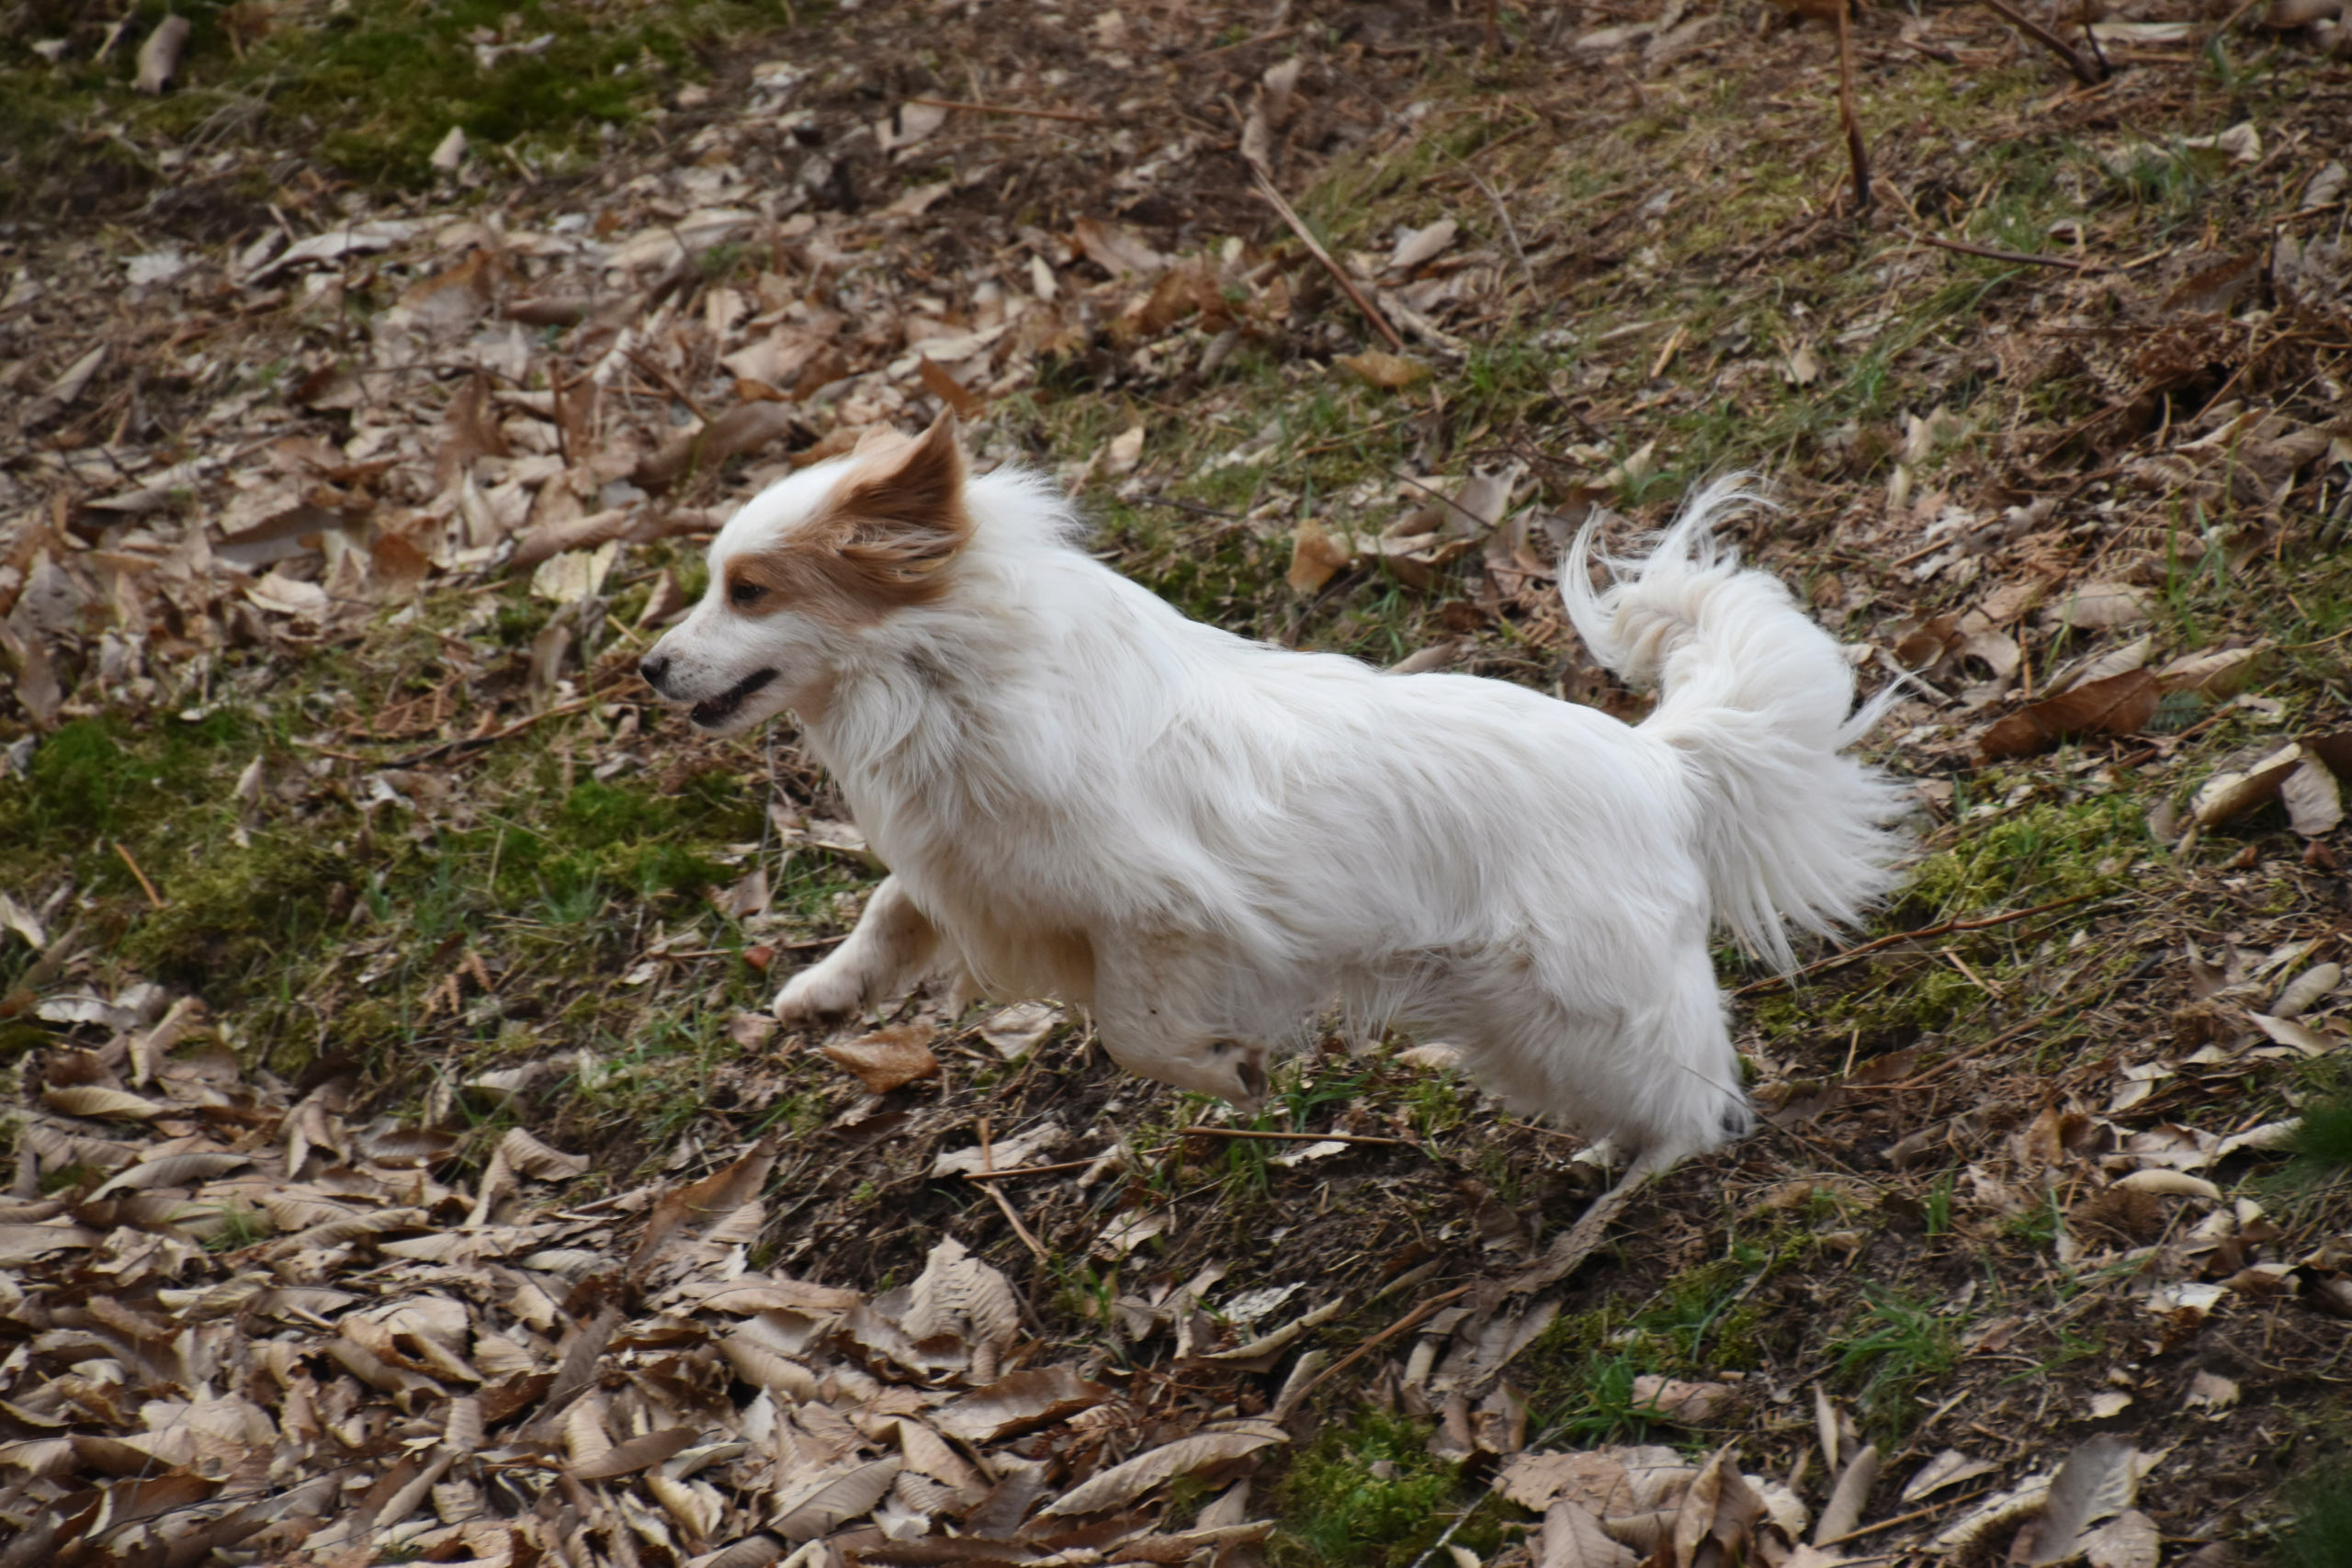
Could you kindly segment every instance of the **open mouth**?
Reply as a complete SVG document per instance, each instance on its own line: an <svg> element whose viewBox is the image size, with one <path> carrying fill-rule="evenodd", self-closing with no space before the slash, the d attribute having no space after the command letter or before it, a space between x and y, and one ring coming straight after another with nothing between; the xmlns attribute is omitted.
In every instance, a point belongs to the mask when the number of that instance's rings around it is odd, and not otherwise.
<svg viewBox="0 0 2352 1568"><path fill-rule="evenodd" d="M707 728L718 728L734 716L746 699L777 679L778 671L771 668L755 671L718 696L693 705L688 715L696 726Z"/></svg>

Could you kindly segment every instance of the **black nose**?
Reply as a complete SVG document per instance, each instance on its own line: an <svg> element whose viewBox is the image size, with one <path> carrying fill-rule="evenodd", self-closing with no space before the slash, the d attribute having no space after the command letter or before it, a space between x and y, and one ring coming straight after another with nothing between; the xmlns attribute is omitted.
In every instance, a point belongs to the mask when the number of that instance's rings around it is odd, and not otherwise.
<svg viewBox="0 0 2352 1568"><path fill-rule="evenodd" d="M662 689L671 663L668 655L650 654L641 660L639 667L641 677L658 691Z"/></svg>

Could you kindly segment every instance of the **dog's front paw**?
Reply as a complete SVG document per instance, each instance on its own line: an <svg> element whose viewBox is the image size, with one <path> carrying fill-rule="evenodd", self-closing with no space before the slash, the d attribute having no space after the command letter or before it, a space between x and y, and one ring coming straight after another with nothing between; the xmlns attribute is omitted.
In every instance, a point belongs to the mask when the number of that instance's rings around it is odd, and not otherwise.
<svg viewBox="0 0 2352 1568"><path fill-rule="evenodd" d="M854 968L829 959L795 975L779 991L771 1011L785 1025L797 1025L837 1019L854 1012L866 999L865 977Z"/></svg>

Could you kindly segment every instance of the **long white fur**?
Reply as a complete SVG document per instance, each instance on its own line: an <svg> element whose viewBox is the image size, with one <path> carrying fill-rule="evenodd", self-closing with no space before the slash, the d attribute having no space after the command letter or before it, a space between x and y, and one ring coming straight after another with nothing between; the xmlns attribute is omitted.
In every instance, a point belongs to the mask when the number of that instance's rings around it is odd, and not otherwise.
<svg viewBox="0 0 2352 1568"><path fill-rule="evenodd" d="M729 609L720 584L734 553L777 548L817 514L842 476L830 464L788 479L744 507L713 545L712 592L655 650L674 665L665 694L685 703L716 695L763 666L784 672L724 728L740 728L798 705L808 744L833 774L890 875L849 943L784 987L778 1011L797 1018L856 1007L948 960L1001 999L1054 994L1089 1008L1112 1057L1137 1073L1250 1104L1264 1091L1263 1060L1337 1000L1360 1021L1396 1023L1461 1046L1473 1075L1512 1105L1637 1149L1653 1171L1743 1130L1747 1108L1708 945L1718 920L1755 953L1789 964L1784 921L1818 932L1852 921L1891 882L1897 794L1888 779L1842 752L1873 715L1850 716L1854 680L1837 645L1770 575L1739 569L1711 530L1747 499L1732 480L1707 487L1648 554L1595 591L1580 537L1563 570L1566 604L1593 653L1621 675L1663 688L1657 710L1639 727L1505 682L1446 673L1388 675L1344 657L1284 651L1193 621L1083 553L1070 507L1043 479L1006 468L966 481L973 529L944 598L849 631L788 611L753 621Z"/></svg>

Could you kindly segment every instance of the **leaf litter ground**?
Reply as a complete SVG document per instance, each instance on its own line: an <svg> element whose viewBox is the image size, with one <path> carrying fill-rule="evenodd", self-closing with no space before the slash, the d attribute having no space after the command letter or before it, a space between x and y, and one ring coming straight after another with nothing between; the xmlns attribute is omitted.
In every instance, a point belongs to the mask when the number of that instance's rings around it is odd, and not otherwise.
<svg viewBox="0 0 2352 1568"><path fill-rule="evenodd" d="M2218 1562L2263 1550L2290 1497L2341 1454L2352 1219L2342 1147L2346 494L2344 72L2331 19L2121 7L2092 28L2113 74L2089 85L1979 10L1869 15L1855 28L1875 212L1843 217L1827 33L1670 2L1656 13L1381 8L856 9L758 39L582 165L477 125L427 192L369 189L325 154L123 115L117 131L173 191L13 229L0 328L0 649L13 674L0 801L0 1038L17 1084L6 1269L6 1559L770 1562ZM769 478L948 402L973 423L982 459L1042 463L1082 492L1113 559L1194 614L1275 640L1515 679L1636 714L1574 648L1551 586L1557 542L1596 511L1653 524L1695 477L1763 468L1788 505L1747 538L1906 700L1877 744L1920 794L1917 874L1880 927L1785 979L1726 964L1765 1128L1642 1199L1619 1245L1566 1280L1511 1290L1601 1181L1594 1150L1493 1112L1430 1043L1307 1051L1257 1123L1115 1075L1066 1011L906 998L827 1040L779 1034L763 1009L776 979L844 932L876 869L791 733L724 745L682 736L633 681L634 657L698 587L697 538ZM1253 161L1329 263L1255 189ZM278 48L321 19L277 6Z"/></svg>

